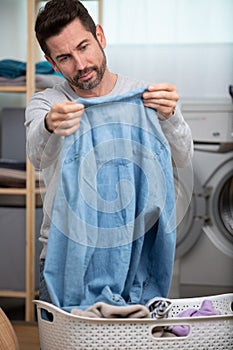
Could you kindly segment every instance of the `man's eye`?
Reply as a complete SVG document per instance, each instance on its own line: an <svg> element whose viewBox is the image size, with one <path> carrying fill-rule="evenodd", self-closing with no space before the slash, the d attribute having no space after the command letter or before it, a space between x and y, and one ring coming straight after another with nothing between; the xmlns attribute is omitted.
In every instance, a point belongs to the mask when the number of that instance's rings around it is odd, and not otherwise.
<svg viewBox="0 0 233 350"><path fill-rule="evenodd" d="M81 51L85 51L88 45L84 44L86 45L82 45L80 49Z"/></svg>
<svg viewBox="0 0 233 350"><path fill-rule="evenodd" d="M66 62L69 58L69 56L62 56L64 57L60 58L60 63L62 63Z"/></svg>

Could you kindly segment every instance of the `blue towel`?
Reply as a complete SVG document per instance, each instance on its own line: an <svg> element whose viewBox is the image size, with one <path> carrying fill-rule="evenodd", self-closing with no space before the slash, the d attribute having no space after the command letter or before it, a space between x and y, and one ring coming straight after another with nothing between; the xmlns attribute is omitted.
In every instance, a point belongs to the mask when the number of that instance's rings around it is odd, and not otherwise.
<svg viewBox="0 0 233 350"><path fill-rule="evenodd" d="M10 59L4 59L0 61L0 76L14 79L18 77L26 75L26 62ZM53 68L51 64L47 61L43 61L36 63L35 68L36 75L37 74L56 74L61 75L60 73L56 73Z"/></svg>
<svg viewBox="0 0 233 350"><path fill-rule="evenodd" d="M114 305L144 304L153 297L158 296L166 297L169 290L172 273L176 240L174 187L170 148L163 134L155 110L144 107L141 96L144 89L139 89L117 97L103 97L77 100L86 106L80 127L75 134L65 138L61 159L61 172L54 203L44 271L45 280L53 303L68 311L74 307L85 309L100 300Z"/></svg>

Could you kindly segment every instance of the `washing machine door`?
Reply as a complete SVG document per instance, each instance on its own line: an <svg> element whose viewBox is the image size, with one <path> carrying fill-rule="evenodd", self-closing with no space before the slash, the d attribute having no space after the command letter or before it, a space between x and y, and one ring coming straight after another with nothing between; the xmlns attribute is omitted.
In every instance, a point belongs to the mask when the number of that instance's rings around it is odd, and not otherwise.
<svg viewBox="0 0 233 350"><path fill-rule="evenodd" d="M231 157L228 159L223 161L221 165L217 168L215 172L208 181L205 186L207 191L209 191L208 204L208 220L206 224L203 229L206 234L213 244L226 255L232 258L233 256L233 152L231 152Z"/></svg>
<svg viewBox="0 0 233 350"><path fill-rule="evenodd" d="M176 252L176 258L179 258L186 254L194 245L198 239L201 233L202 228L204 223L205 203L203 196L200 196L201 190L201 186L198 179L195 174L191 165L190 167L182 169L175 169L174 172L175 196L176 196L176 209L177 229Z"/></svg>

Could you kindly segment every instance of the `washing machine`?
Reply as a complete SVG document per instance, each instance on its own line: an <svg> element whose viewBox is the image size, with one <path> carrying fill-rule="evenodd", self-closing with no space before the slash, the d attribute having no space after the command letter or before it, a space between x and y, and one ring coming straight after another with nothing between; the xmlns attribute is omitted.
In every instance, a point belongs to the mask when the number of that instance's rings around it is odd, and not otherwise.
<svg viewBox="0 0 233 350"><path fill-rule="evenodd" d="M176 194L178 199L177 206L177 215L178 219L176 257L179 261L179 291L180 297L188 297L233 292L233 107L231 101L223 102L209 101L183 104L182 109L184 117L191 128L194 141L194 155L190 169L181 169L175 174Z"/></svg>

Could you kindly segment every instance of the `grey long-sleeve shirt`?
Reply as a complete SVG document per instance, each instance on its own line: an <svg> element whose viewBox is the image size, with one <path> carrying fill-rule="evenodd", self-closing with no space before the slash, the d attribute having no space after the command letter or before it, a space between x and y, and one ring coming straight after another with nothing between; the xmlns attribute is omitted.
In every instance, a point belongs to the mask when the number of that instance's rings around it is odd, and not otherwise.
<svg viewBox="0 0 233 350"><path fill-rule="evenodd" d="M46 192L43 205L44 215L40 235L40 240L45 244L41 254L41 259L45 258L47 241L50 227L50 219L53 203L54 196L56 191L56 185L59 174L59 156L64 138L55 134L48 132L44 123L45 116L50 110L53 104L68 100L72 101L78 98L77 94L72 89L66 80L60 84L56 84L53 88L49 88L35 94L31 99L26 109L26 120L25 124L27 128L27 153L30 160L34 167L41 170L43 180L46 187ZM190 129L184 119L178 105L174 114L169 120L160 120L161 127L170 145L173 162L176 167L184 167L188 166L193 154L193 143ZM148 83L135 80L118 74L117 83L109 95L115 96L137 88L148 85Z"/></svg>

